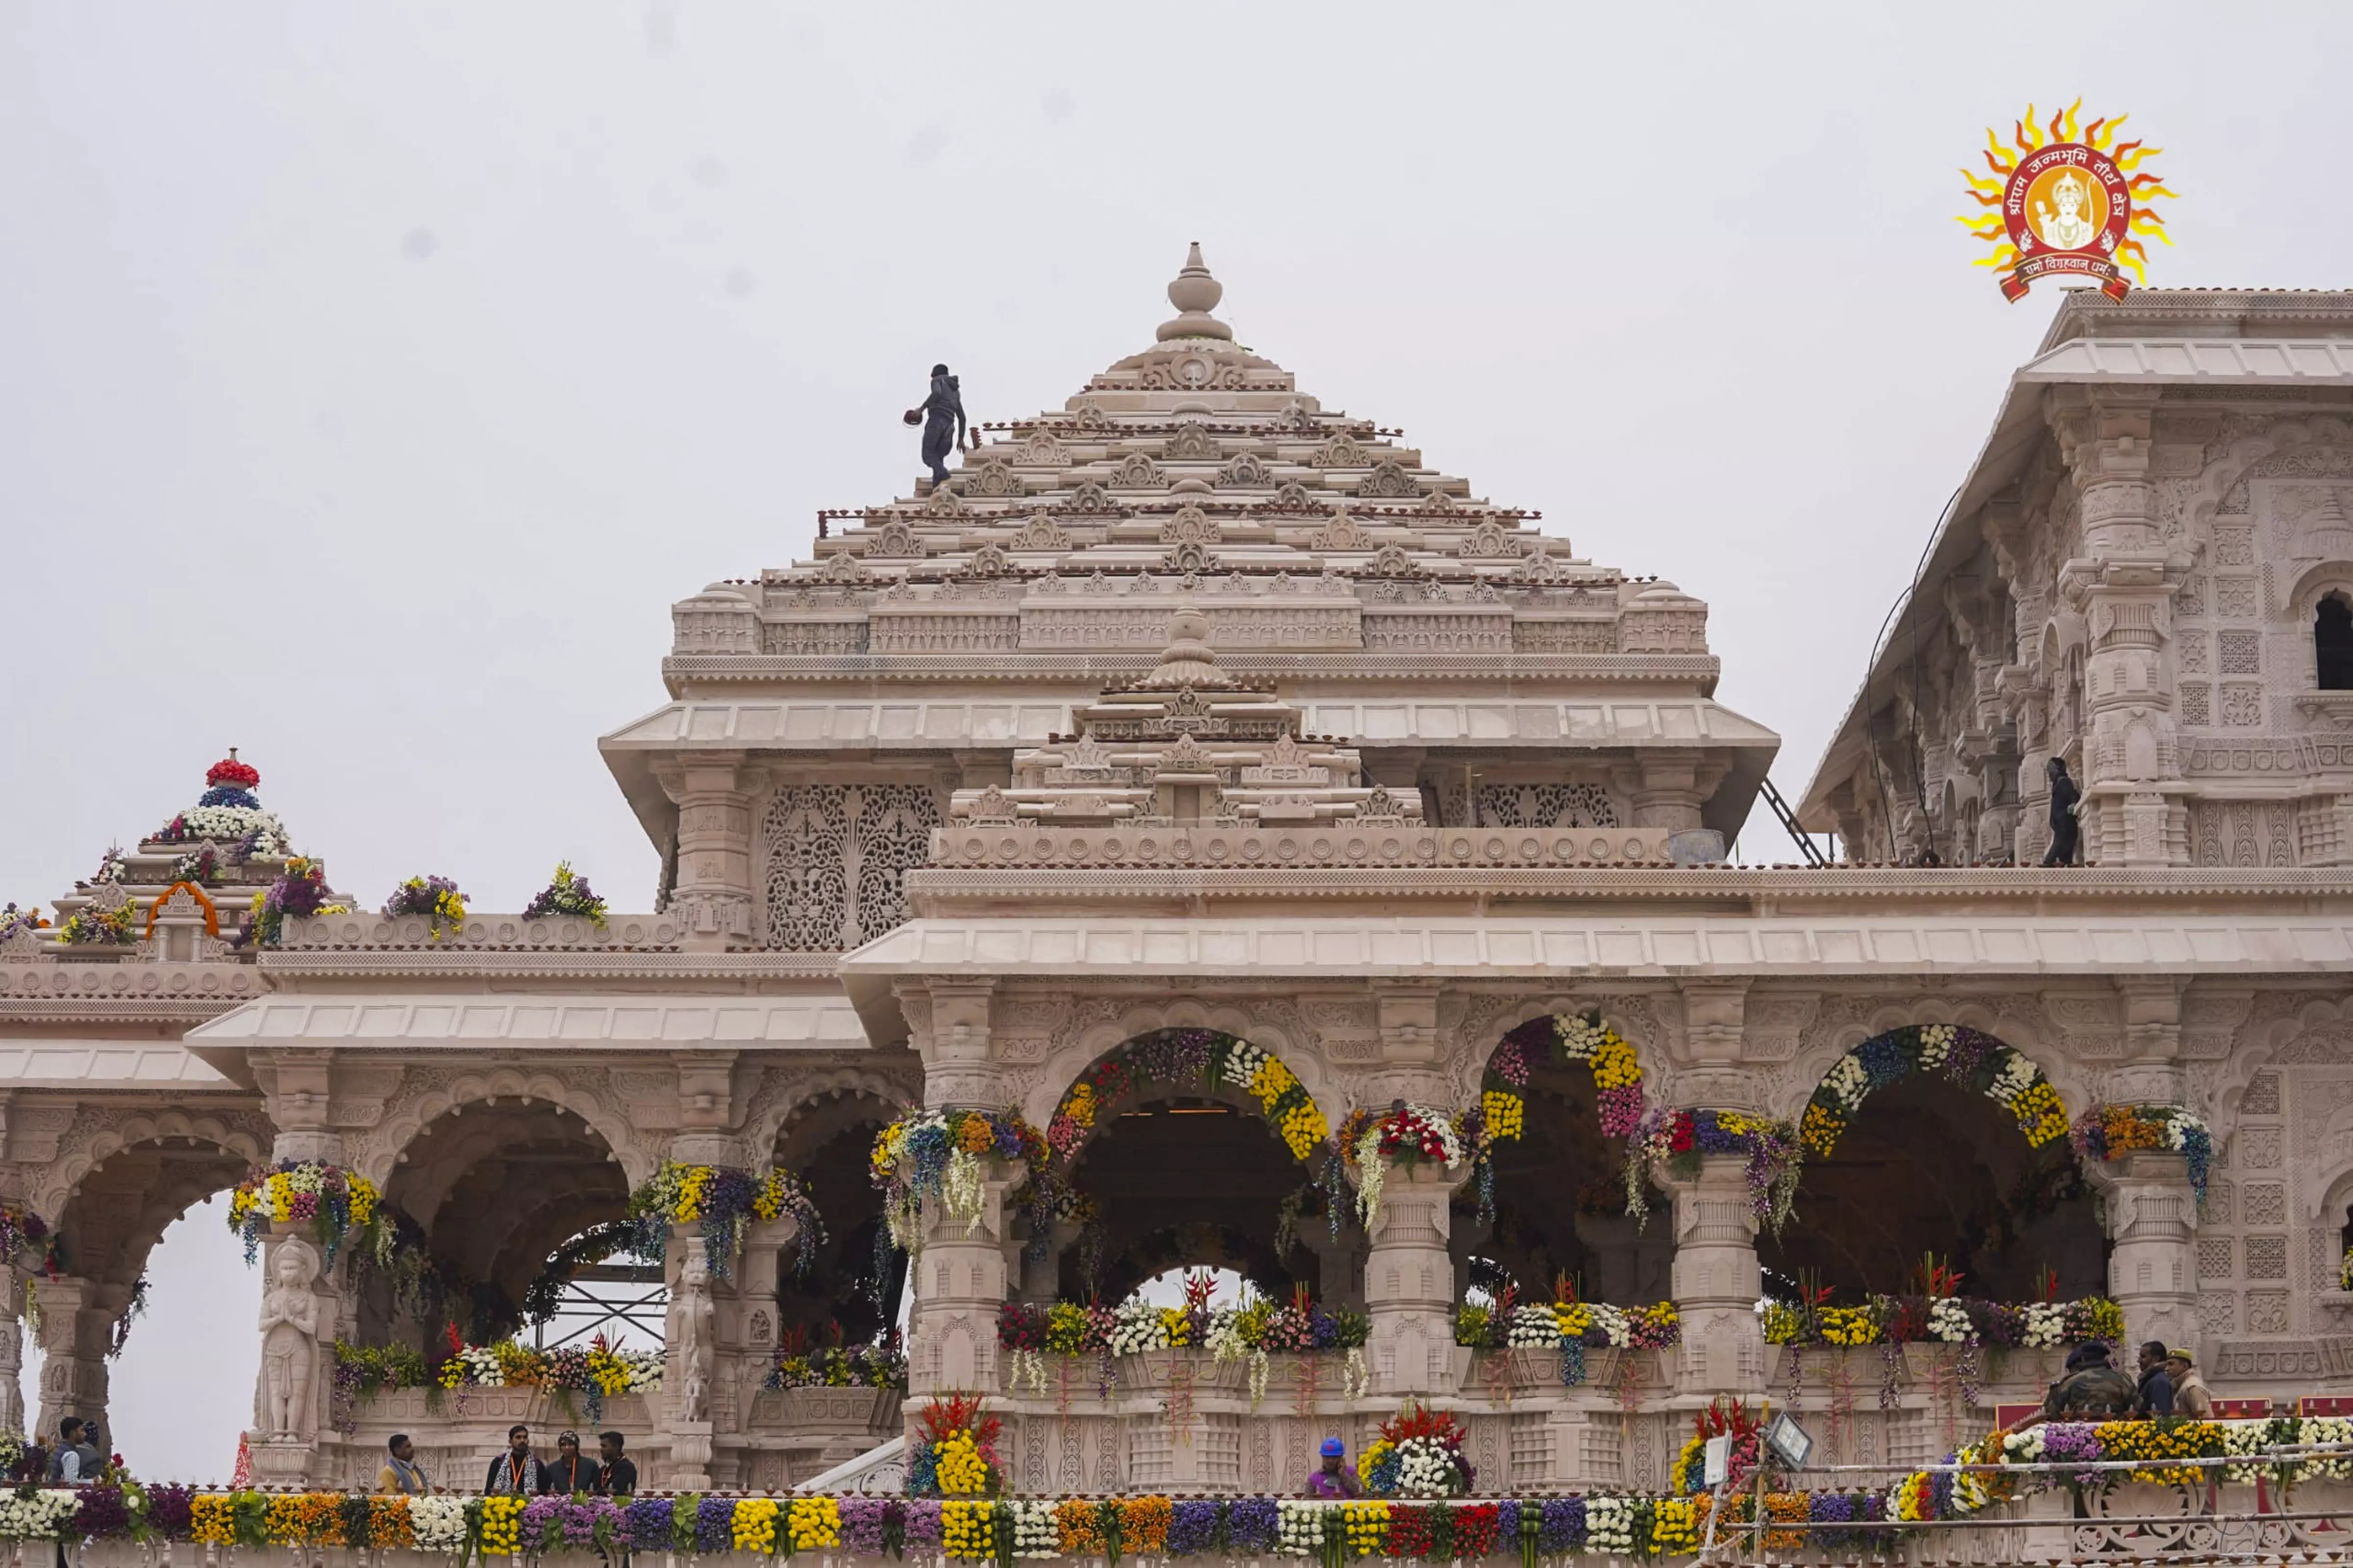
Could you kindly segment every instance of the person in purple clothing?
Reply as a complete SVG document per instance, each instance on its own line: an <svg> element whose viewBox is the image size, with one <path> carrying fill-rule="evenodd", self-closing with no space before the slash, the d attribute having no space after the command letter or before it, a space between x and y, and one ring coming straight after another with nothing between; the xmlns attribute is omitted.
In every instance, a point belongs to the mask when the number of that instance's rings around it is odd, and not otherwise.
<svg viewBox="0 0 2353 1568"><path fill-rule="evenodd" d="M1345 1446L1340 1437L1331 1436L1323 1440L1320 1447L1321 1466L1307 1477L1305 1490L1310 1497L1330 1500L1358 1498L1364 1494L1360 1479L1345 1464Z"/></svg>

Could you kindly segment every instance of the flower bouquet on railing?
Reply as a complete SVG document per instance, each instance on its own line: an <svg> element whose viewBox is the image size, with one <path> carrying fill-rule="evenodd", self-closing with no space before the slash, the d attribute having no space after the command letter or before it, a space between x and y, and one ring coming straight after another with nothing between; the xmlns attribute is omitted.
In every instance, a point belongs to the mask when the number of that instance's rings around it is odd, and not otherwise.
<svg viewBox="0 0 2353 1568"><path fill-rule="evenodd" d="M2117 1342L2125 1332L2121 1309L2105 1297L2015 1303L1929 1292L1870 1296L1852 1307L1828 1304L1829 1289L1807 1289L1800 1302L1767 1301L1760 1305L1765 1338L1769 1344L1805 1346L1848 1346L1915 1343L1979 1344L2000 1348L2052 1348L2094 1341Z"/></svg>
<svg viewBox="0 0 2353 1568"><path fill-rule="evenodd" d="M1326 1139L1330 1131L1313 1098L1285 1064L1261 1048L1220 1031L1195 1028L1163 1030L1134 1041L1093 1065L1068 1090L1049 1123L1046 1137L1056 1155L1067 1161L1073 1156L1101 1116L1142 1086L1198 1084L1212 1089L1229 1087L1250 1094L1295 1159L1307 1160Z"/></svg>
<svg viewBox="0 0 2353 1568"><path fill-rule="evenodd" d="M1359 1218L1369 1234L1380 1211L1387 1171L1391 1166L1411 1167L1434 1163L1451 1172L1460 1168L1465 1156L1464 1143L1451 1116L1430 1106L1398 1101L1385 1111L1356 1110L1346 1119L1337 1137L1344 1159L1357 1176Z"/></svg>
<svg viewBox="0 0 2353 1568"><path fill-rule="evenodd" d="M1731 1437L1725 1486L1730 1493L1744 1490L1762 1459L1761 1423L1744 1403L1736 1399L1717 1398L1696 1415L1694 1436L1686 1439L1670 1470L1670 1483L1678 1495L1694 1496L1710 1489L1704 1479L1706 1445L1713 1437Z"/></svg>
<svg viewBox="0 0 2353 1568"><path fill-rule="evenodd" d="M631 1351L611 1342L601 1332L586 1346L573 1345L541 1351L511 1339L486 1345L465 1344L453 1325L445 1329L450 1353L439 1363L427 1387L451 1391L472 1387L541 1387L559 1395L585 1394L590 1421L601 1420L604 1398L660 1388L665 1353L659 1350Z"/></svg>
<svg viewBox="0 0 2353 1568"><path fill-rule="evenodd" d="M285 920L349 912L346 906L331 902L322 862L299 857L286 859L283 871L266 889L254 895L239 942L252 942L264 946L276 946L282 941Z"/></svg>
<svg viewBox="0 0 2353 1568"><path fill-rule="evenodd" d="M2138 1150L2183 1154L2197 1204L2203 1209L2213 1153L2212 1135L2205 1122L2194 1113L2179 1106L2150 1104L2101 1104L2089 1109L2077 1121L2071 1135L2079 1155L2109 1163Z"/></svg>
<svg viewBox="0 0 2353 1568"><path fill-rule="evenodd" d="M706 1259L714 1279L726 1279L751 1222L792 1215L800 1228L794 1246L797 1274L806 1275L813 1252L827 1238L822 1218L797 1178L778 1168L761 1174L739 1168L664 1162L648 1182L630 1194L629 1216L636 1228L633 1247L641 1256L660 1257L673 1224L701 1223Z"/></svg>
<svg viewBox="0 0 2353 1568"><path fill-rule="evenodd" d="M372 1182L355 1171L322 1163L285 1161L249 1174L231 1194L227 1222L229 1228L243 1238L248 1265L255 1262L260 1242L271 1223L309 1222L331 1268L345 1243L355 1240L380 1257L389 1245L392 1234L385 1223L380 1194Z"/></svg>
<svg viewBox="0 0 2353 1568"><path fill-rule="evenodd" d="M1793 1125L1737 1112L1709 1110L1668 1110L1662 1108L1649 1112L1629 1142L1624 1173L1627 1213L1639 1218L1646 1216L1652 1166L1662 1165L1678 1176L1695 1176L1702 1154L1736 1154L1745 1157L1752 1210L1758 1224L1778 1236L1790 1215L1802 1168L1803 1150Z"/></svg>
<svg viewBox="0 0 2353 1568"><path fill-rule="evenodd" d="M57 941L69 946L130 946L139 940L137 906L127 901L104 909L95 903L85 905L57 928ZM119 890L110 896L119 898L122 896Z"/></svg>
<svg viewBox="0 0 2353 1568"><path fill-rule="evenodd" d="M1043 1137L1014 1110L998 1112L951 1109L893 1121L878 1135L871 1155L871 1177L885 1192L885 1213L891 1238L903 1252L919 1253L922 1244L922 1202L936 1200L948 1218L964 1223L968 1236L978 1230L986 1203L985 1179L988 1169L1027 1161L1033 1174L1045 1164L1048 1146Z"/></svg>
<svg viewBox="0 0 2353 1568"><path fill-rule="evenodd" d="M920 1430L911 1448L907 1482L910 1496L950 1498L996 1497L1004 1486L994 1445L1002 1426L997 1416L985 1414L980 1394L952 1394L929 1402L920 1415Z"/></svg>
<svg viewBox="0 0 2353 1568"><path fill-rule="evenodd" d="M49 922L40 915L38 903L21 909L13 900L0 907L0 943L5 943L20 931L36 934L49 928Z"/></svg>
<svg viewBox="0 0 2353 1568"><path fill-rule="evenodd" d="M1587 1378L1587 1351L1669 1348L1681 1342L1682 1328L1676 1305L1671 1300L1630 1308L1579 1300L1575 1284L1564 1274L1556 1279L1555 1300L1548 1303L1519 1303L1511 1286L1492 1302L1465 1301L1456 1309L1454 1342L1478 1351L1550 1350L1560 1352L1560 1381L1567 1385L1581 1385Z"/></svg>
<svg viewBox="0 0 2353 1568"><path fill-rule="evenodd" d="M796 1323L784 1331L776 1358L762 1385L771 1391L807 1387L873 1387L889 1389L904 1395L907 1384L907 1365L902 1342L895 1326L876 1342L846 1347L839 1342L839 1325L834 1326L835 1342L814 1349L807 1344L807 1326Z"/></svg>
<svg viewBox="0 0 2353 1568"><path fill-rule="evenodd" d="M463 894L453 880L438 876L411 877L396 887L380 911L386 917L419 916L427 919L428 941L437 942L445 926L453 930L463 924L467 913Z"/></svg>
<svg viewBox="0 0 2353 1568"><path fill-rule="evenodd" d="M608 914L607 901L592 890L587 879L575 873L568 862L558 862L550 884L535 895L521 914L524 920L537 920L558 916L565 916L589 921L599 931L607 928Z"/></svg>
<svg viewBox="0 0 2353 1568"><path fill-rule="evenodd" d="M1382 1424L1376 1440L1367 1445L1358 1460L1359 1478L1368 1494L1377 1497L1444 1498L1467 1493L1472 1483L1472 1469L1462 1451L1466 1433L1455 1415L1432 1410L1409 1398L1396 1415Z"/></svg>

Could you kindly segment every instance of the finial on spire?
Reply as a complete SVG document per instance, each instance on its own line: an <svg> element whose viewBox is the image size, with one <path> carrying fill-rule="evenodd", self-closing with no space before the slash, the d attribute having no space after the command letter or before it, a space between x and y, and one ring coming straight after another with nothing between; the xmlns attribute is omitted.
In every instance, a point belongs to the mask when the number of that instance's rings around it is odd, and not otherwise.
<svg viewBox="0 0 2353 1568"><path fill-rule="evenodd" d="M1208 314L1222 300L1222 286L1210 274L1203 260L1198 241L1190 244L1187 264L1167 288L1167 297L1181 313L1174 320L1162 323L1155 331L1158 342L1182 338L1208 338L1231 341L1233 333L1229 326Z"/></svg>
<svg viewBox="0 0 2353 1568"><path fill-rule="evenodd" d="M1222 688L1232 686L1232 678L1218 667L1217 656L1209 641L1209 618L1188 598L1179 600L1170 620L1170 639L1155 669L1137 685L1145 689L1173 689L1183 687Z"/></svg>

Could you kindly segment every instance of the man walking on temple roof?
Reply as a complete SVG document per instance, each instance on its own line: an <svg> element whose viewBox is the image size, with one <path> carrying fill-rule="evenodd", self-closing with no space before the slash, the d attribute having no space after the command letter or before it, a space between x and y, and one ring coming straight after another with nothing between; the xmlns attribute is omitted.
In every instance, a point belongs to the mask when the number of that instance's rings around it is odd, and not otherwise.
<svg viewBox="0 0 2353 1568"><path fill-rule="evenodd" d="M921 458L931 468L934 487L945 485L950 478L944 460L950 451L963 448L967 430L966 417L960 397L959 379L951 374L944 363L933 366L930 395L923 404L906 412L904 421L912 426L923 418L925 424Z"/></svg>
<svg viewBox="0 0 2353 1568"><path fill-rule="evenodd" d="M2063 759L2053 756L2047 764L2050 785L2049 820L2052 835L2051 844L2042 863L2042 867L2069 866L2075 863L2078 850L2080 790L2070 776Z"/></svg>

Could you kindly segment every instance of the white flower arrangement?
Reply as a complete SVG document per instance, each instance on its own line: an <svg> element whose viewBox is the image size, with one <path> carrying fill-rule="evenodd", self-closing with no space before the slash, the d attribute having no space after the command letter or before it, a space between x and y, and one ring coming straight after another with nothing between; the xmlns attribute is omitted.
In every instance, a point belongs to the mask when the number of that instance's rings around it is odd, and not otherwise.
<svg viewBox="0 0 2353 1568"><path fill-rule="evenodd" d="M2007 1433L2002 1439L2005 1460L2011 1463L2030 1464L2039 1462L2042 1458L2045 1447L2045 1432L2041 1426L2022 1431Z"/></svg>
<svg viewBox="0 0 2353 1568"><path fill-rule="evenodd" d="M209 840L218 843L237 843L251 834L256 836L251 853L256 859L280 859L289 853L289 835L277 815L261 808L227 805L203 806L198 805L177 814L186 838Z"/></svg>
<svg viewBox="0 0 2353 1568"><path fill-rule="evenodd" d="M80 1495L70 1488L21 1491L0 1494L0 1539L27 1540L58 1538L79 1509Z"/></svg>
<svg viewBox="0 0 2353 1568"><path fill-rule="evenodd" d="M1400 1497L1440 1498L1452 1495L1459 1488L1462 1473L1452 1452L1445 1445L1428 1437L1412 1437L1398 1445L1397 1451L1399 1463L1398 1489Z"/></svg>
<svg viewBox="0 0 2353 1568"><path fill-rule="evenodd" d="M1928 1326L1932 1335L1947 1343L1964 1343L1975 1337L1976 1331L1966 1310L1957 1299L1940 1298L1931 1303Z"/></svg>
<svg viewBox="0 0 2353 1568"><path fill-rule="evenodd" d="M478 1386L490 1387L504 1386L505 1382L503 1367L494 1351L489 1347L469 1345L458 1351L458 1358L465 1363L469 1382Z"/></svg>
<svg viewBox="0 0 2353 1568"><path fill-rule="evenodd" d="M1957 1031L1949 1025L1925 1026L1920 1032L1918 1059L1919 1070L1931 1070L1943 1067L1956 1040Z"/></svg>
<svg viewBox="0 0 2353 1568"><path fill-rule="evenodd" d="M1221 1083L1246 1089L1250 1088L1259 1071L1271 1059L1268 1053L1246 1042L1235 1041L1229 1045L1219 1078Z"/></svg>
<svg viewBox="0 0 2353 1568"><path fill-rule="evenodd" d="M1263 1348L1250 1351L1248 1370L1248 1390L1251 1413L1256 1412L1266 1395L1271 1370L1271 1356Z"/></svg>
<svg viewBox="0 0 2353 1568"><path fill-rule="evenodd" d="M2000 1065L1986 1090L1986 1095L2007 1105L2012 1103L2034 1079L2037 1070L2029 1060L2013 1050L2004 1049Z"/></svg>
<svg viewBox="0 0 2353 1568"><path fill-rule="evenodd" d="M2061 1303L2031 1303L2025 1309L2022 1342L2029 1348L2049 1348L2064 1342L2066 1327L2066 1308Z"/></svg>
<svg viewBox="0 0 2353 1568"><path fill-rule="evenodd" d="M417 1550L454 1555L464 1551L469 1541L465 1498L454 1496L427 1496L409 1499L408 1514Z"/></svg>
<svg viewBox="0 0 2353 1568"><path fill-rule="evenodd" d="M1055 1504L1041 1500L1016 1500L1005 1505L1013 1511L1013 1554L1017 1559L1034 1560L1052 1559L1060 1555L1059 1531L1054 1513Z"/></svg>
<svg viewBox="0 0 2353 1568"><path fill-rule="evenodd" d="M1606 1303L1588 1303L1591 1325L1606 1333L1610 1347L1620 1349L1630 1348L1632 1336L1632 1323L1621 1309Z"/></svg>
<svg viewBox="0 0 2353 1568"><path fill-rule="evenodd" d="M2298 1440L2301 1445L2320 1446L2353 1444L2353 1420L2343 1417L2303 1417L2299 1422ZM2353 1459L2339 1456L2316 1456L2306 1460L2298 1470L2298 1479L2345 1479L2353 1477Z"/></svg>
<svg viewBox="0 0 2353 1568"><path fill-rule="evenodd" d="M978 1155L959 1146L952 1151L944 1172L940 1202L947 1216L964 1223L967 1237L978 1232L986 1205L986 1186Z"/></svg>
<svg viewBox="0 0 2353 1568"><path fill-rule="evenodd" d="M613 1352L628 1372L628 1392L637 1394L657 1391L661 1388L665 1358L663 1352L651 1351L620 1351Z"/></svg>
<svg viewBox="0 0 2353 1568"><path fill-rule="evenodd" d="M2193 1112L2183 1109L2176 1109L2165 1121L2168 1150L2177 1152L2186 1152L2190 1133L2194 1131L2207 1133L2211 1141L2211 1131L2206 1123Z"/></svg>
<svg viewBox="0 0 2353 1568"><path fill-rule="evenodd" d="M1168 1330L1158 1308L1138 1297L1132 1297L1116 1308L1109 1338L1112 1352L1119 1357L1169 1347Z"/></svg>
<svg viewBox="0 0 2353 1568"><path fill-rule="evenodd" d="M1368 1365L1363 1347L1352 1346L1346 1350L1344 1366L1344 1398L1353 1401L1369 1394L1371 1383Z"/></svg>
<svg viewBox="0 0 2353 1568"><path fill-rule="evenodd" d="M1558 1318L1550 1305L1523 1305L1514 1310L1508 1330L1507 1343L1511 1348L1552 1349L1558 1346L1561 1338Z"/></svg>
<svg viewBox="0 0 2353 1568"><path fill-rule="evenodd" d="M1575 1061L1587 1061L1599 1054L1610 1033L1606 1025L1597 1025L1581 1016L1556 1016L1555 1022L1565 1059Z"/></svg>
<svg viewBox="0 0 2353 1568"><path fill-rule="evenodd" d="M1869 1089L1869 1076L1859 1058L1851 1053L1840 1057L1824 1076L1823 1085L1834 1097L1842 1110L1851 1114L1859 1109Z"/></svg>
<svg viewBox="0 0 2353 1568"><path fill-rule="evenodd" d="M1631 1499L1617 1497L1588 1497L1586 1508L1587 1532L1586 1550L1588 1554L1630 1554L1634 1549L1634 1504Z"/></svg>
<svg viewBox="0 0 2353 1568"><path fill-rule="evenodd" d="M1305 1557L1319 1554L1324 1539L1327 1520L1332 1510L1332 1505L1315 1501L1285 1498L1279 1500L1277 1538L1280 1551L1285 1555Z"/></svg>

